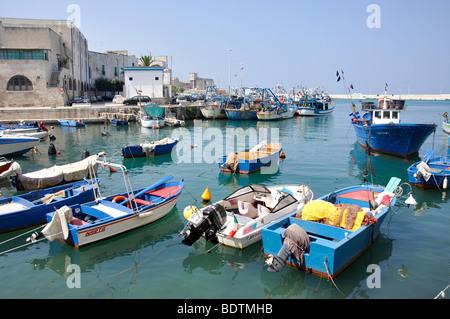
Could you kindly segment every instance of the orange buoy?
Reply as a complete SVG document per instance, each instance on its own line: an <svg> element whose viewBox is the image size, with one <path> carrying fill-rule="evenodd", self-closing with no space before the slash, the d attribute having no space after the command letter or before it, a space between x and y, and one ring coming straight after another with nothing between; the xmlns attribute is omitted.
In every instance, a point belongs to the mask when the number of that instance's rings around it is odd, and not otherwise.
<svg viewBox="0 0 450 319"><path fill-rule="evenodd" d="M285 152L281 152L280 154L280 158L284 159L286 157L284 153Z"/></svg>

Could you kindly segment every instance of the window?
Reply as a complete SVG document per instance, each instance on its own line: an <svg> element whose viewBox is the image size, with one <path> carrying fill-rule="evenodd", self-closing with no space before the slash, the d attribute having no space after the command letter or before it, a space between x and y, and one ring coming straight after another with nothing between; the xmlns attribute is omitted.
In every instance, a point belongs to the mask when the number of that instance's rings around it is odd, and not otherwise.
<svg viewBox="0 0 450 319"><path fill-rule="evenodd" d="M159 79L159 77L155 77L155 80L158 81Z"/></svg>
<svg viewBox="0 0 450 319"><path fill-rule="evenodd" d="M7 88L8 91L29 91L33 90L33 87L31 82L27 77L19 75L15 75L17 76L14 76L8 81Z"/></svg>
<svg viewBox="0 0 450 319"><path fill-rule="evenodd" d="M105 65L102 65L102 75L105 75Z"/></svg>
<svg viewBox="0 0 450 319"><path fill-rule="evenodd" d="M399 112L392 112L392 119L398 120L397 119L399 118L398 113Z"/></svg>
<svg viewBox="0 0 450 319"><path fill-rule="evenodd" d="M114 75L117 76L118 75L117 68L118 67L114 67Z"/></svg>
<svg viewBox="0 0 450 319"><path fill-rule="evenodd" d="M47 50L22 49L0 49L0 59L7 59L40 60L47 60L48 56L47 55Z"/></svg>
<svg viewBox="0 0 450 319"><path fill-rule="evenodd" d="M133 77L129 77L129 81L133 81Z"/></svg>
<svg viewBox="0 0 450 319"><path fill-rule="evenodd" d="M374 115L375 118L380 119L381 119L381 112L380 111L376 111Z"/></svg>

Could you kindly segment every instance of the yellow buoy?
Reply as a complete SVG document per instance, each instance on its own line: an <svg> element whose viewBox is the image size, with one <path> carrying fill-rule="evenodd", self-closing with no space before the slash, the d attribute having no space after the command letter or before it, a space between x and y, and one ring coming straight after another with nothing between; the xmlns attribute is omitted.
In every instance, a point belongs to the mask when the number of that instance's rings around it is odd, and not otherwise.
<svg viewBox="0 0 450 319"><path fill-rule="evenodd" d="M197 207L193 205L188 205L190 206L186 206L183 212L183 215L186 220L188 220L191 215L197 210Z"/></svg>
<svg viewBox="0 0 450 319"><path fill-rule="evenodd" d="M204 192L201 197L203 200L204 201L210 201L212 197L211 195L208 187L207 186Z"/></svg>

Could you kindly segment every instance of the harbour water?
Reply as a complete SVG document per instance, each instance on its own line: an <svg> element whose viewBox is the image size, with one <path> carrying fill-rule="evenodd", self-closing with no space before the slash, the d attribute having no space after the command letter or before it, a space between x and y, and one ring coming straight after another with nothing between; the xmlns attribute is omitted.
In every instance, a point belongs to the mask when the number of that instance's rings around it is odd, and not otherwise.
<svg viewBox="0 0 450 319"><path fill-rule="evenodd" d="M56 127L51 131L56 137L55 146L60 155L47 155L49 140L39 143L37 153L30 152L15 159L25 172L81 160L84 149L92 153L106 151L108 160L126 165L134 189L144 187L172 173L174 180L184 179L186 186L175 209L162 220L142 228L78 250L60 243L43 241L25 246L28 229L0 235L0 252L12 250L0 255L0 298L67 298L108 299L113 298L188 299L432 299L449 284L449 255L450 195L437 190L423 190L413 187L414 196L418 203L416 207L408 207L404 204L405 196L401 198L381 228L381 234L366 252L332 282L285 266L279 273L269 273L264 263L262 244L256 244L243 250L215 246L201 239L190 247L182 244L180 233L186 225L182 210L188 205L202 206L201 195L207 186L215 202L248 183L275 184L309 184L317 198L333 190L363 183L362 176L366 155L357 143L350 121L348 100L337 100L334 113L326 117L298 117L278 122L211 120L189 121L184 128L145 129L135 122L126 128L106 127L112 136L102 136L103 125L91 124L83 129ZM268 131L268 138L278 138L283 145L286 158L281 162L277 172L254 173L247 176L227 175L220 173L213 159L226 152L231 144L236 151L251 146L238 139L234 142L227 138L226 132L240 128L252 132L260 139ZM408 110L403 116L403 122L437 123L436 133L428 138L417 157L406 160L386 155L370 157L377 177L369 178L375 184L385 185L393 175L407 182L407 167L424 156L428 148L447 155L449 137L441 130L442 114L450 109L450 101L406 101ZM152 158L124 159L119 151L122 145L158 140L169 135L183 137L174 156L170 154ZM100 188L104 195L116 193L123 190L122 174L99 168ZM15 195L15 188L3 186L0 190L0 197ZM80 270L79 287L74 287L73 266ZM377 285L373 284L373 271L370 265L375 265L379 271ZM9 238L18 237L5 243Z"/></svg>

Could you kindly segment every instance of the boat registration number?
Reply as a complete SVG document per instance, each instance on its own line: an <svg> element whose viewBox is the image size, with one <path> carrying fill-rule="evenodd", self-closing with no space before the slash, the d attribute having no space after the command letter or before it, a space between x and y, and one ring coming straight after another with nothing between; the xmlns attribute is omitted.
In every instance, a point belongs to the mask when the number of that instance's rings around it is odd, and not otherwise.
<svg viewBox="0 0 450 319"><path fill-rule="evenodd" d="M98 227L91 230L87 232L86 231L85 237L86 237L97 234L98 233L104 232L106 228L106 226L100 226L102 227Z"/></svg>

